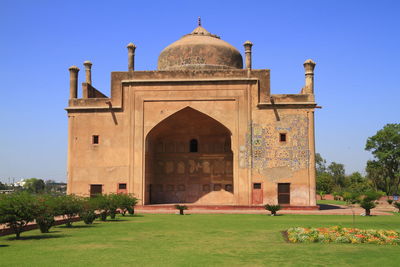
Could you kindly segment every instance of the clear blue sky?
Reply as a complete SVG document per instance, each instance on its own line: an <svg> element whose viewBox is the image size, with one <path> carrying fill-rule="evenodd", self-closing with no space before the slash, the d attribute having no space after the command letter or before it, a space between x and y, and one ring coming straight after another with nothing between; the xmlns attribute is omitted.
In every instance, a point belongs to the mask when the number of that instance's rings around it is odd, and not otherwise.
<svg viewBox="0 0 400 267"><path fill-rule="evenodd" d="M316 111L316 140L317 150L326 160L344 163L347 173L364 170L366 161L372 156L364 148L367 137L372 136L387 123L400 123L400 1L393 0L367 1L334 0L306 1L125 1L36 1L0 0L0 88L2 103L0 107L0 180L7 181L9 177L16 179L34 177L64 181L66 176L67 122L66 108L69 92L69 66L76 65L83 69L82 61L89 60L93 62L93 85L109 96L110 84L110 71L127 71L127 44L132 41L137 45L136 56L136 70L156 70L158 55L162 49L196 27L197 17L201 16L205 28L233 45L243 52L242 42L249 40L253 42L253 68L271 68L271 84L273 93L298 93L305 82L302 63L310 57L317 62L315 73L315 89L317 102L324 108ZM80 83L84 78L84 71L80 71Z"/></svg>

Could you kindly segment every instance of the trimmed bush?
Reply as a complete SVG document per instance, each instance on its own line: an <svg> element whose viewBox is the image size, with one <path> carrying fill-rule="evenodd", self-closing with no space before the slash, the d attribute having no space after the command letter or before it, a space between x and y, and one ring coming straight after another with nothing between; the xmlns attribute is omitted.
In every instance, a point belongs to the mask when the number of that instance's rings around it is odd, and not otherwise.
<svg viewBox="0 0 400 267"><path fill-rule="evenodd" d="M118 206L121 211L124 217L127 212L132 215L134 214L134 208L138 202L138 199L133 196L133 194L118 194L118 197L119 201Z"/></svg>
<svg viewBox="0 0 400 267"><path fill-rule="evenodd" d="M281 210L281 206L279 204L277 205L273 205L267 204L263 207L265 207L265 209L271 212L271 216L275 216L277 213L277 211Z"/></svg>
<svg viewBox="0 0 400 267"><path fill-rule="evenodd" d="M394 206L398 209L398 212L400 212L400 202L394 202Z"/></svg>
<svg viewBox="0 0 400 267"><path fill-rule="evenodd" d="M60 215L60 211L59 204L56 198L50 195L37 195L35 200L36 208L36 213L35 220L38 225L41 232L44 233L48 233L50 228L52 227L55 221L54 218L55 216Z"/></svg>
<svg viewBox="0 0 400 267"><path fill-rule="evenodd" d="M82 210L79 214L80 218L84 221L85 224L92 224L93 222L97 217L96 211L97 207L97 204L95 200L90 198L87 198L83 201L82 206Z"/></svg>
<svg viewBox="0 0 400 267"><path fill-rule="evenodd" d="M30 222L34 221L37 214L37 207L34 195L24 192L19 193L0 195L0 223L4 223L13 230L15 234L17 239L19 239L24 227Z"/></svg>
<svg viewBox="0 0 400 267"><path fill-rule="evenodd" d="M175 208L179 210L180 214L180 215L184 215L184 210L186 210L189 208L185 205L175 205Z"/></svg>
<svg viewBox="0 0 400 267"><path fill-rule="evenodd" d="M109 206L110 218L114 220L116 216L117 212L118 214L118 209L120 205L120 199L121 199L119 194L110 194L105 196L108 200Z"/></svg>
<svg viewBox="0 0 400 267"><path fill-rule="evenodd" d="M367 192L362 195L364 196L361 196L360 206L365 209L365 214L366 216L370 216L371 210L372 209L376 207L376 205L375 201L379 199L382 195L382 193L381 192L377 192L371 191L372 192Z"/></svg>
<svg viewBox="0 0 400 267"><path fill-rule="evenodd" d="M376 206L375 202L371 201L364 201L364 200L360 202L360 208L361 206L364 210L365 208L365 214L366 216L370 216L371 214L371 209L375 208Z"/></svg>
<svg viewBox="0 0 400 267"><path fill-rule="evenodd" d="M96 197L92 198L92 201L96 204L94 204L100 215L100 220L102 221L106 221L107 217L110 213L110 208L109 197L108 199L107 195L97 195Z"/></svg>
<svg viewBox="0 0 400 267"><path fill-rule="evenodd" d="M83 209L83 200L80 198L74 195L65 195L67 196L62 196L58 198L60 214L62 214L66 220L66 226L68 227L72 227L72 222L73 218L77 217L82 211Z"/></svg>

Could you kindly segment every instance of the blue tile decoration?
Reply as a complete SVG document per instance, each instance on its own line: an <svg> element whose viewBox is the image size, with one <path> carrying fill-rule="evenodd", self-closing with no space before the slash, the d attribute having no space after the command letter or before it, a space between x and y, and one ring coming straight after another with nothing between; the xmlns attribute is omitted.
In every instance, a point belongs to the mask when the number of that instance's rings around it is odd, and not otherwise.
<svg viewBox="0 0 400 267"><path fill-rule="evenodd" d="M239 154L241 162L246 162L246 166L239 166L243 167L261 170L277 167L287 167L294 171L308 167L309 159L308 128L308 119L306 115L292 114L281 115L281 120L274 123L264 124L251 123L248 128L246 149ZM279 133L287 133L287 142L280 142L279 137Z"/></svg>

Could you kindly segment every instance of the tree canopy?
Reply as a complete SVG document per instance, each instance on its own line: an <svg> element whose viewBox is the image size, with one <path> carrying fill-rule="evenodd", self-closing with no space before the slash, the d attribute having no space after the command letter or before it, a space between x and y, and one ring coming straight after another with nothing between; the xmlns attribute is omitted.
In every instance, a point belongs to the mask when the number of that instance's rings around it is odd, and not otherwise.
<svg viewBox="0 0 400 267"><path fill-rule="evenodd" d="M383 189L388 194L399 194L400 174L400 124L387 124L373 136L368 138L366 144L365 149L371 152L374 157L374 160L369 161L366 168L368 175L372 181L374 181L375 186Z"/></svg>

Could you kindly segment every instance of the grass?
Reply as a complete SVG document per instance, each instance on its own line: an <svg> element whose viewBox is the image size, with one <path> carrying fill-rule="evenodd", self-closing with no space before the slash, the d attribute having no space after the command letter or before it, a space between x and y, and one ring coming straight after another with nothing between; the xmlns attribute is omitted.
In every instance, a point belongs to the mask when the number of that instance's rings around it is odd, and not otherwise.
<svg viewBox="0 0 400 267"><path fill-rule="evenodd" d="M353 227L351 216L317 215L285 215L281 216L220 214L206 215L195 214L182 216L178 215L146 215L130 217L118 217L119 221L97 222L91 226L85 226L82 222L74 223L75 227L69 228L61 226L53 228L50 234L42 234L37 230L22 233L23 240L16 240L11 236L0 237L0 266L158 266L258 266L262 265L273 266L324 266L328 265L347 266L397 266L400 259L400 246L361 244L296 244L286 243L281 232L293 226L312 227L340 225L347 227ZM391 229L400 231L400 216L396 214L392 216L357 217L355 227L365 229Z"/></svg>
<svg viewBox="0 0 400 267"><path fill-rule="evenodd" d="M317 200L317 204L323 204L338 205L345 205L348 204L344 201L336 200Z"/></svg>

